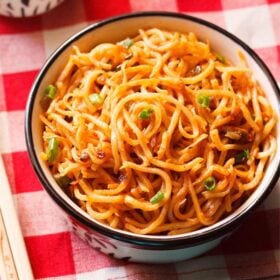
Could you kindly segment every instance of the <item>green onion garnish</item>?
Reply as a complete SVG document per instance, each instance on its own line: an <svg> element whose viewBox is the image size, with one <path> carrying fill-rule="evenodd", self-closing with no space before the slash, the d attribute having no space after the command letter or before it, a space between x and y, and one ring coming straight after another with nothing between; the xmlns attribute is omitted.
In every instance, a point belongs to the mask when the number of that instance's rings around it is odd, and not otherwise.
<svg viewBox="0 0 280 280"><path fill-rule="evenodd" d="M242 151L237 154L236 153L235 159L236 163L241 163L249 159L250 154L249 149L246 149Z"/></svg>
<svg viewBox="0 0 280 280"><path fill-rule="evenodd" d="M103 103L103 99L100 95L95 93L96 94L93 94L89 95L89 99L91 103L91 104L96 105L102 104Z"/></svg>
<svg viewBox="0 0 280 280"><path fill-rule="evenodd" d="M132 39L128 38L126 38L126 39L117 43L117 44L122 46L128 49L129 48L133 45L134 41Z"/></svg>
<svg viewBox="0 0 280 280"><path fill-rule="evenodd" d="M204 187L208 190L210 191L214 189L215 189L216 185L216 179L213 177L211 176L207 178L203 183Z"/></svg>
<svg viewBox="0 0 280 280"><path fill-rule="evenodd" d="M199 94L197 97L197 101L200 107L205 108L209 107L210 99L211 98L207 95Z"/></svg>
<svg viewBox="0 0 280 280"><path fill-rule="evenodd" d="M139 117L140 118L145 120L149 119L151 115L153 112L153 110L151 109L144 109L144 110L140 112Z"/></svg>
<svg viewBox="0 0 280 280"><path fill-rule="evenodd" d="M164 199L164 193L162 191L158 191L150 200L151 203L154 204L158 203Z"/></svg>
<svg viewBox="0 0 280 280"><path fill-rule="evenodd" d="M51 99L53 99L55 97L57 89L54 85L51 84L47 86L45 90L45 92L46 96L50 98Z"/></svg>
<svg viewBox="0 0 280 280"><path fill-rule="evenodd" d="M222 63L225 63L226 61L224 56L220 54L217 54L216 56L218 60Z"/></svg>
<svg viewBox="0 0 280 280"><path fill-rule="evenodd" d="M58 154L58 142L56 137L52 137L48 139L47 157L47 160L51 163L55 162L57 158Z"/></svg>

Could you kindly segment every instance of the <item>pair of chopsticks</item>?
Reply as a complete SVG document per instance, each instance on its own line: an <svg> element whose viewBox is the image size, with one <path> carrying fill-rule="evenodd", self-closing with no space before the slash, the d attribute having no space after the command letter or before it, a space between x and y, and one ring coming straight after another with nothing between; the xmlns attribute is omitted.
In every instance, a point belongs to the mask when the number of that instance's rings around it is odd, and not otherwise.
<svg viewBox="0 0 280 280"><path fill-rule="evenodd" d="M5 170L3 160L0 153L0 280L30 280L34 279L25 245L20 227L11 191Z"/></svg>

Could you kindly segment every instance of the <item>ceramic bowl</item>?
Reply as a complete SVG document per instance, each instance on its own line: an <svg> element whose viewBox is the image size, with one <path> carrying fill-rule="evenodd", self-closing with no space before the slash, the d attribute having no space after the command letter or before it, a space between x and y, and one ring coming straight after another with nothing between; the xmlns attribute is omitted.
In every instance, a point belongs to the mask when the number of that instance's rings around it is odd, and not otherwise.
<svg viewBox="0 0 280 280"><path fill-rule="evenodd" d="M39 15L49 11L57 6L63 2L65 0L0 0L0 15L2 15L10 17L30 17Z"/></svg>
<svg viewBox="0 0 280 280"><path fill-rule="evenodd" d="M280 119L279 100L279 90L276 83L269 70L257 55L243 42L228 32L213 24L197 18L181 14L164 12L147 12L124 15L113 18L91 25L74 35L57 49L42 68L31 90L26 110L25 132L29 155L35 170L42 184L51 197L67 215L74 231L84 240L88 242L92 247L117 258L138 262L153 263L176 262L197 256L216 246L235 229L239 226L246 216L251 213L254 208L262 202L274 186L279 176L280 148L275 156L269 163L261 183L256 190L235 212L213 225L186 234L171 236L161 236L157 235L149 236L140 235L113 229L94 220L74 203L57 185L45 163L40 159L39 155L42 150L42 125L38 117L42 110L39 104L45 87L56 79L67 59L73 45L77 45L83 51L88 51L96 45L105 42L116 42L135 35L139 28L145 29L153 27L181 32L193 32L202 40L209 40L213 49L229 58L232 62L237 62L237 51L241 50L244 54L257 79L266 93L268 99ZM277 125L277 137L278 147L280 147L280 121Z"/></svg>

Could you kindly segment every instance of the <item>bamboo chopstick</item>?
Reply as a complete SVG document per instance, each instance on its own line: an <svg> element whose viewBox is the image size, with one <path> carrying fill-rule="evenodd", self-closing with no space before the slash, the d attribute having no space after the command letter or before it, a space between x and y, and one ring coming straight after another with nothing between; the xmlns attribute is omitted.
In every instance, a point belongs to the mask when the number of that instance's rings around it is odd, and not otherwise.
<svg viewBox="0 0 280 280"><path fill-rule="evenodd" d="M25 245L20 227L11 191L5 170L3 160L0 153L0 280L30 280L34 279Z"/></svg>

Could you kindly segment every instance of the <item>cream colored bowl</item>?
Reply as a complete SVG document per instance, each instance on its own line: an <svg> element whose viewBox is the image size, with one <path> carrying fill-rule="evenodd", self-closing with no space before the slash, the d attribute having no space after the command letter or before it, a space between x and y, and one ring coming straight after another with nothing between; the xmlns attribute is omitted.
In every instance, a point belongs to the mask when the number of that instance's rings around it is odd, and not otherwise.
<svg viewBox="0 0 280 280"><path fill-rule="evenodd" d="M94 220L74 203L58 186L45 163L40 159L39 155L42 150L42 125L38 117L42 110L39 103L45 87L56 79L67 60L73 45L77 45L83 51L88 51L96 45L105 42L116 42L135 35L139 28L145 29L154 27L186 33L192 31L202 40L209 40L213 49L229 58L233 62L237 61L237 51L241 49L257 79L265 91L269 100L280 119L279 100L279 90L276 83L269 70L261 60L245 43L226 31L215 25L200 19L177 13L149 12L143 13L129 14L99 22L88 27L73 36L57 49L42 68L31 90L26 111L26 138L29 154L36 172L46 190L56 203L67 214L75 232L92 246L100 251L121 259L127 259L133 261L158 263L184 260L201 254L217 245L236 228L240 225L246 216L251 213L254 208L262 202L274 186L279 176L280 149L278 147L276 156L270 161L262 181L256 191L233 213L213 225L189 233L173 236L162 236L158 235L148 236L140 235L120 230L116 230ZM278 121L277 128L277 143L280 148L280 129Z"/></svg>

